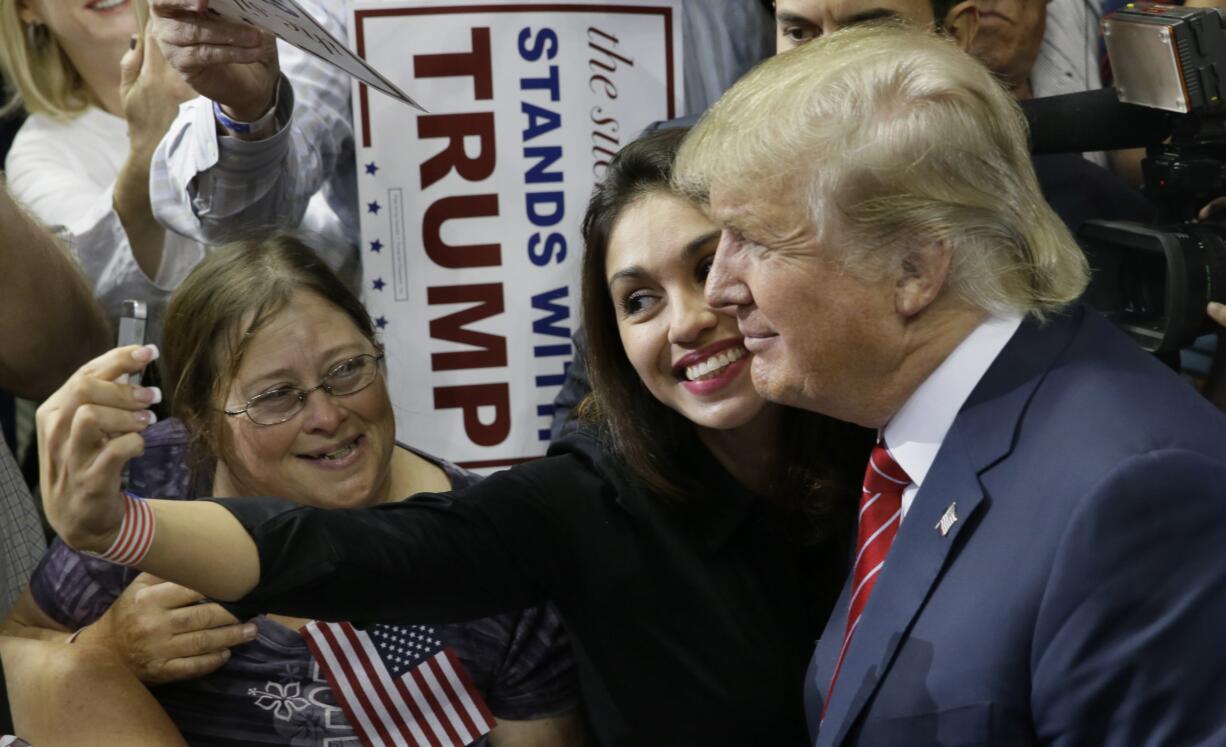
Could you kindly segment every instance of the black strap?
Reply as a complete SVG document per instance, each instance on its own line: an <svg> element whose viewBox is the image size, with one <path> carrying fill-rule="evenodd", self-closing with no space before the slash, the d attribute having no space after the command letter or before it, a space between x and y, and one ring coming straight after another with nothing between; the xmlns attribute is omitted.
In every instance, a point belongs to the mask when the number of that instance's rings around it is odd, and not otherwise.
<svg viewBox="0 0 1226 747"><path fill-rule="evenodd" d="M15 732L6 686L2 660L0 660L0 735L7 734L14 734Z"/></svg>

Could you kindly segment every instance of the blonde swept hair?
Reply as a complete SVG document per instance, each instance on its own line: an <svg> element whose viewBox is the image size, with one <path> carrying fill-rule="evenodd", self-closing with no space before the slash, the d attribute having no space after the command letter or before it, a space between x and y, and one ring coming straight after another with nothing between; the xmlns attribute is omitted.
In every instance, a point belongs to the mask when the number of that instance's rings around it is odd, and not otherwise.
<svg viewBox="0 0 1226 747"><path fill-rule="evenodd" d="M41 114L60 120L69 119L83 112L90 105L90 96L78 72L52 34L43 27L44 41L37 47L31 47L26 26L19 17L23 0L0 0L0 70L9 86L4 104L0 108L0 117L22 108L29 114Z"/></svg>
<svg viewBox="0 0 1226 747"><path fill-rule="evenodd" d="M819 245L842 252L842 264L848 272L866 277L921 244L944 241L951 248L951 266L946 288L977 308L996 313L1013 311L1041 317L1079 298L1088 280L1088 265L1073 237L1042 196L1032 164L1025 121L1019 107L985 67L940 36L896 23L873 23L840 30L763 62L728 91L695 127L679 153L673 181L677 189L698 199L707 199L713 186L752 196L770 188L797 190L804 198Z"/></svg>

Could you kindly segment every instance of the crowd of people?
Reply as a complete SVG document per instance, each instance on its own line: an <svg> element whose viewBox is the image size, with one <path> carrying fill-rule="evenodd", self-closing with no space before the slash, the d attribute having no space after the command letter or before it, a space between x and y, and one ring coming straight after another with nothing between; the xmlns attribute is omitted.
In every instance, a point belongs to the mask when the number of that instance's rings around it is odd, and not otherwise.
<svg viewBox="0 0 1226 747"><path fill-rule="evenodd" d="M358 209L348 80L343 73L257 29L207 13L208 0L67 4L52 0L0 0L0 71L9 82L8 110L25 110L0 187L0 390L41 402L35 420L39 480L29 487L0 439L4 620L0 624L0 730L5 744L487 744L493 747L596 745L1211 744L1226 742L1226 667L1211 642L1226 621L1226 418L1203 394L1082 302L1090 270L1073 232L1087 218L1151 221L1155 209L1134 186L1129 154L1032 156L1018 100L1071 85L1051 51L1094 41L1076 29L1047 34L1065 0L685 0L687 117L655 124L619 152L592 193L582 221L582 331L558 402L549 456L482 477L397 439L384 346L358 292ZM451 721L414 711L388 727L397 705L353 684L356 664L319 654L319 629L443 646L481 705ZM121 300L149 304L148 342L112 347ZM337 38L346 38L343 6L308 0L302 3ZM422 692L461 687L418 679Z"/></svg>

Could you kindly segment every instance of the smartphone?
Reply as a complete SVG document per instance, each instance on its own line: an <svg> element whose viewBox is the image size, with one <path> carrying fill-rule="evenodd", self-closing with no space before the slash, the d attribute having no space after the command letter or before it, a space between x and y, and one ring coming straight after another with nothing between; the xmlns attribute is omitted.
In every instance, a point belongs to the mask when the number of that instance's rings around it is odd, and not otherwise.
<svg viewBox="0 0 1226 747"><path fill-rule="evenodd" d="M143 345L145 341L147 314L147 308L145 302L134 300L123 300L118 328L117 343L118 348L132 345ZM128 383L134 385L140 385L141 373L128 374Z"/></svg>

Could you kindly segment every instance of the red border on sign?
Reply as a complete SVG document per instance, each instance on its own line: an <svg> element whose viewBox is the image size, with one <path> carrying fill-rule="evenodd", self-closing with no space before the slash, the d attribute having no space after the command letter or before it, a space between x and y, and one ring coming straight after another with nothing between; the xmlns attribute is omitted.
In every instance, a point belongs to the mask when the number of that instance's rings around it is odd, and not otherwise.
<svg viewBox="0 0 1226 747"><path fill-rule="evenodd" d="M537 12L544 11L567 12L589 12L618 13L640 15L659 15L664 19L666 50L666 73L667 119L675 119L674 80L673 19L671 8L657 7L589 5L567 3L561 4L481 5L422 8L369 9L355 11L356 54L366 61L364 33L364 22L367 18L454 13ZM363 147L371 148L371 139L367 84L359 83L359 98L362 121L362 135Z"/></svg>

